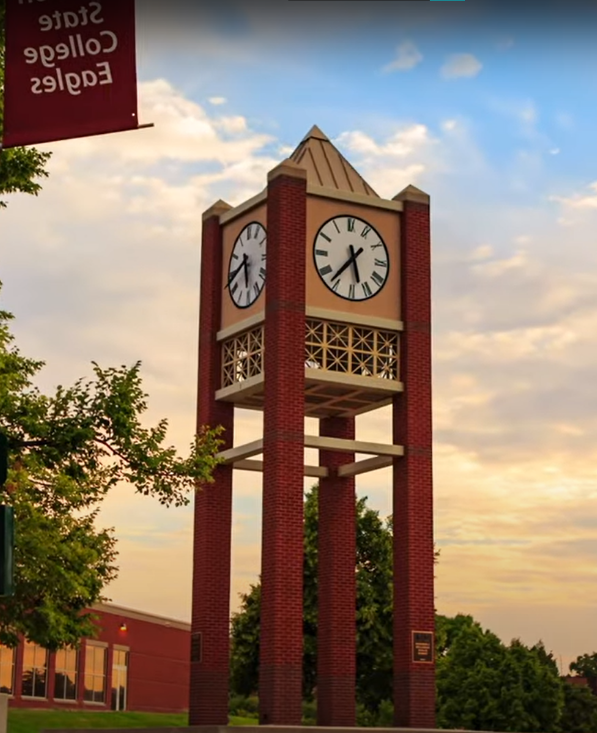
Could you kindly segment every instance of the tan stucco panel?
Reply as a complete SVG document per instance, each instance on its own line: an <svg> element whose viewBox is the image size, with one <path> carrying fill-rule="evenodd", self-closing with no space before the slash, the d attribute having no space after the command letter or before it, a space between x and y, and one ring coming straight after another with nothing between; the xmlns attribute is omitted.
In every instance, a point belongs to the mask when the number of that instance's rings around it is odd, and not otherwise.
<svg viewBox="0 0 597 733"><path fill-rule="evenodd" d="M400 213L337 200L332 200L317 196L308 196L307 209L307 235L306 250L307 264L306 297L307 306L337 312L340 320L343 313L397 320L401 320L400 297ZM314 239L321 225L332 217L344 215L354 216L365 220L377 230L386 244L390 260L388 279L381 291L368 301L352 302L337 296L324 285L319 276L314 265L313 248Z"/></svg>
<svg viewBox="0 0 597 733"><path fill-rule="evenodd" d="M233 302L226 287L230 258L236 239L244 227L252 222L258 222L267 230L267 205L263 203L258 206L225 223L223 227L223 251L221 284L222 300L221 329L227 328L247 319L265 309L265 294L267 283L266 275L266 284L257 300L249 308L238 308Z"/></svg>

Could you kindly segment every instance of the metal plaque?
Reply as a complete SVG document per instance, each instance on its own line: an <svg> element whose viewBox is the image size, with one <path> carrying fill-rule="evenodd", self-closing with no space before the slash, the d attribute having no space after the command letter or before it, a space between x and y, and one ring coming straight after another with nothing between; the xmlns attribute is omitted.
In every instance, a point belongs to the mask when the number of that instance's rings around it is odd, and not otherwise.
<svg viewBox="0 0 597 733"><path fill-rule="evenodd" d="M413 641L413 662L418 663L434 663L434 632L412 631Z"/></svg>

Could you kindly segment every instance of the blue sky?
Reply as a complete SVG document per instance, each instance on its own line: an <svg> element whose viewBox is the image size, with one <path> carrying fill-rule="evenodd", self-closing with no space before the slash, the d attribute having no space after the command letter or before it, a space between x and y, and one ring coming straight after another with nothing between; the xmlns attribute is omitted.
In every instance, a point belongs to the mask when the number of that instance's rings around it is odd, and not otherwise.
<svg viewBox="0 0 597 733"><path fill-rule="evenodd" d="M593 36L597 10L584 3L543 3L541 8L474 2L285 2L267 6L221 3L216 10L181 1L168 3L168 12L138 2L138 61L141 122L155 122L153 129L54 144L49 177L39 198L12 197L2 219L1 306L16 313L15 332L23 352L48 362L39 384L46 389L91 373L91 359L105 366L142 361L152 420L168 416L173 444L185 451L193 432L196 392L201 213L220 197L235 205L263 189L268 174L316 123L381 195L391 197L411 182L431 194L433 249L435 480L436 540L442 551L437 580L437 607L442 613L470 612L507 640L518 635L531 644L541 638L566 665L577 653L590 652L597 615L597 391L593 388L597 367L597 228L597 49ZM108 593L117 603L184 618L190 617L191 510L167 510L124 487L105 504L101 521L115 528L120 541L120 576ZM260 477L238 472L235 481L233 600L258 576L260 556ZM384 516L391 510L387 470L359 477L357 487ZM390 431L388 414L359 420L358 437L385 442ZM257 414L239 413L236 443L258 438L261 423Z"/></svg>

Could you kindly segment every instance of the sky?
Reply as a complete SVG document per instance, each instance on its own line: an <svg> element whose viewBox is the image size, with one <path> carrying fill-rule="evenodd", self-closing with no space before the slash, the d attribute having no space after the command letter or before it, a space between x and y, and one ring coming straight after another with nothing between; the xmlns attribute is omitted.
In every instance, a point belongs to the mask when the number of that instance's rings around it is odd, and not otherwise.
<svg viewBox="0 0 597 733"><path fill-rule="evenodd" d="M473 0L457 3L280 0L267 6L226 0L213 7L171 0L166 11L156 4L137 2L137 51L141 123L154 123L154 128L40 146L54 152L40 197L12 196L0 219L0 306L16 314L13 330L23 353L47 362L38 382L44 391L92 375L92 359L106 367L142 361L143 384L149 395L148 424L167 416L170 441L184 452L193 436L196 398L201 213L220 197L235 206L263 189L268 171L289 155L313 124L318 125L381 196L391 198L410 183L431 194L432 225L435 538L441 554L436 583L436 609L444 614L468 613L507 642L516 637L531 645L541 638L565 668L576 655L597 650L597 201L597 102L595 24L597 9L578 2L545 2L540 9ZM121 575L106 591L115 604L190 620L192 508L168 509L124 486L106 501L99 522L116 530ZM260 572L260 474L235 472L232 609ZM385 517L391 512L391 473L385 470L357 477L357 492ZM358 418L357 438L387 443L391 415L386 411ZM236 444L260 437L260 415L238 411ZM316 434L317 424L307 420L307 433Z"/></svg>

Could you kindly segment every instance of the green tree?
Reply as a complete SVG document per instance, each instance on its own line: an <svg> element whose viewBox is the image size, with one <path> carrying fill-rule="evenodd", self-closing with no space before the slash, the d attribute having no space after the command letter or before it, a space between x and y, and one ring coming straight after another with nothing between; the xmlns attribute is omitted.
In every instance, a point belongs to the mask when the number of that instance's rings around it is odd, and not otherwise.
<svg viewBox="0 0 597 733"><path fill-rule="evenodd" d="M46 165L50 157L51 153L42 153L34 148L17 147L12 149L0 151L0 195L20 192L35 195L42 189L38 179L47 177ZM0 0L0 143L2 138L4 116L3 112L5 53L5 37L4 28L5 4L4 0ZM0 208L6 207L6 202L0 199Z"/></svg>
<svg viewBox="0 0 597 733"><path fill-rule="evenodd" d="M156 496L163 505L184 505L189 501L190 491L197 483L210 482L219 443L219 430L205 430L192 442L188 458L178 457L174 448L164 445L168 428L166 419L149 429L143 426L140 419L147 406L141 384L140 366L103 369L94 363L94 380L79 380L70 388L58 387L54 396L42 395L32 382L44 364L21 355L8 328L12 314L0 310L0 430L8 436L10 470L1 501L14 506L16 532L14 597L0 599L0 643L14 645L20 633L50 649L77 643L82 636L94 635L93 618L84 610L102 599L103 587L117 575L114 533L97 527L96 520L103 497L123 481L132 484L140 494Z"/></svg>
<svg viewBox="0 0 597 733"><path fill-rule="evenodd" d="M356 568L358 608L357 615L357 700L368 709L375 710L383 700L390 699L392 692L392 529L391 520L382 520L377 512L368 507L366 497L357 501L357 549ZM255 693L258 685L260 610L260 584L255 584L241 598L241 608L232 618L231 688L235 694L248 695ZM303 688L306 699L311 699L316 682L317 614L317 530L318 522L317 485L307 493L305 505L304 620Z"/></svg>
<svg viewBox="0 0 597 733"><path fill-rule="evenodd" d="M584 654L577 657L569 666L570 671L579 676L587 678L589 680L597 680L597 653L593 653L589 654Z"/></svg>
<svg viewBox="0 0 597 733"><path fill-rule="evenodd" d="M470 616L459 615L452 619L438 617L437 702L438 727L493 731L557 731L564 706L564 693L555 662L540 643L530 649L515 639L508 647L492 632L484 629Z"/></svg>
<svg viewBox="0 0 597 733"><path fill-rule="evenodd" d="M563 683L564 697L564 708L560 722L560 729L568 733L597 733L597 697L586 687L565 682Z"/></svg>

